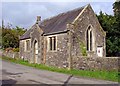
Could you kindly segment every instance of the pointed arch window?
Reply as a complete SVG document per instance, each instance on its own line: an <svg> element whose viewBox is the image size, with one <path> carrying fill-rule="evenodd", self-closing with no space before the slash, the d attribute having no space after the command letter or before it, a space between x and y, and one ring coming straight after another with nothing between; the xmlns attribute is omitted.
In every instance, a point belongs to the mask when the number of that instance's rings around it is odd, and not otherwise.
<svg viewBox="0 0 120 86"><path fill-rule="evenodd" d="M87 30L86 37L87 45L87 49L88 51L92 51L93 49L92 50L92 46L93 42L92 44L93 40L92 42L93 39L92 34L92 30L90 25Z"/></svg>

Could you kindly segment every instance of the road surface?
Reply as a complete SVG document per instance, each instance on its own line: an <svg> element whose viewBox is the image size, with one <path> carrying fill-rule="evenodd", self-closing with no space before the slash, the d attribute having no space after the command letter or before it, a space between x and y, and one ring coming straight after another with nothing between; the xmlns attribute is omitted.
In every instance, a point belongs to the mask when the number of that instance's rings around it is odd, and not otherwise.
<svg viewBox="0 0 120 86"><path fill-rule="evenodd" d="M0 82L2 82L4 84L60 84L66 86L66 84L119 84L116 82L101 80L91 79L87 78L77 77L70 75L69 75L58 73L43 70L39 70L31 67L25 66L18 64L13 63L5 61L2 61L2 68L0 70L0 74L2 71L2 75L0 75L1 78L2 76L2 80L0 80ZM0 58L0 62L1 64L1 60Z"/></svg>

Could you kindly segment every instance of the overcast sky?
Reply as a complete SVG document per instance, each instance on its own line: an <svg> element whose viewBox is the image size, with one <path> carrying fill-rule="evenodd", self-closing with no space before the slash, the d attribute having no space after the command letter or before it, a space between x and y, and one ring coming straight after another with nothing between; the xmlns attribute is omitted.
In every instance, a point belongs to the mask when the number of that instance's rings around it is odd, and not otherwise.
<svg viewBox="0 0 120 86"><path fill-rule="evenodd" d="M104 12L105 13L113 15L113 13L112 6L114 2L113 2L114 0L110 2L2 2L2 18L0 15L0 20L4 19L5 24L10 23L14 26L12 27L18 26L26 28L30 28L35 22L36 20L36 16L41 16L42 20L43 20L50 17L57 15L57 14L71 10L85 5L89 3L90 3L95 13L99 14L100 10ZM1 4L0 6L1 8Z"/></svg>

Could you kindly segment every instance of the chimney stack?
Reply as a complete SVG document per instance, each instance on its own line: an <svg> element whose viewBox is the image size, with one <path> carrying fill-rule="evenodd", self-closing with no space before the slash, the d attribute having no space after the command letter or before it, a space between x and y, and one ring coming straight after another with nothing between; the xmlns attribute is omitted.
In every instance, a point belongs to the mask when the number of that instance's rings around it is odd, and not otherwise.
<svg viewBox="0 0 120 86"><path fill-rule="evenodd" d="M37 16L37 19L36 24L38 24L41 20L41 16Z"/></svg>

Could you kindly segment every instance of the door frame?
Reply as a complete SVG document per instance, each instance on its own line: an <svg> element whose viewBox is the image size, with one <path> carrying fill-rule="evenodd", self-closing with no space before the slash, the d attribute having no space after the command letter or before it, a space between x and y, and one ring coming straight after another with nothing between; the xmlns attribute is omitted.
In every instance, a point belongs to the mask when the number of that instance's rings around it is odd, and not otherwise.
<svg viewBox="0 0 120 86"><path fill-rule="evenodd" d="M34 43L34 63L38 63L38 42L35 38ZM36 55L36 53L37 53L37 54Z"/></svg>

